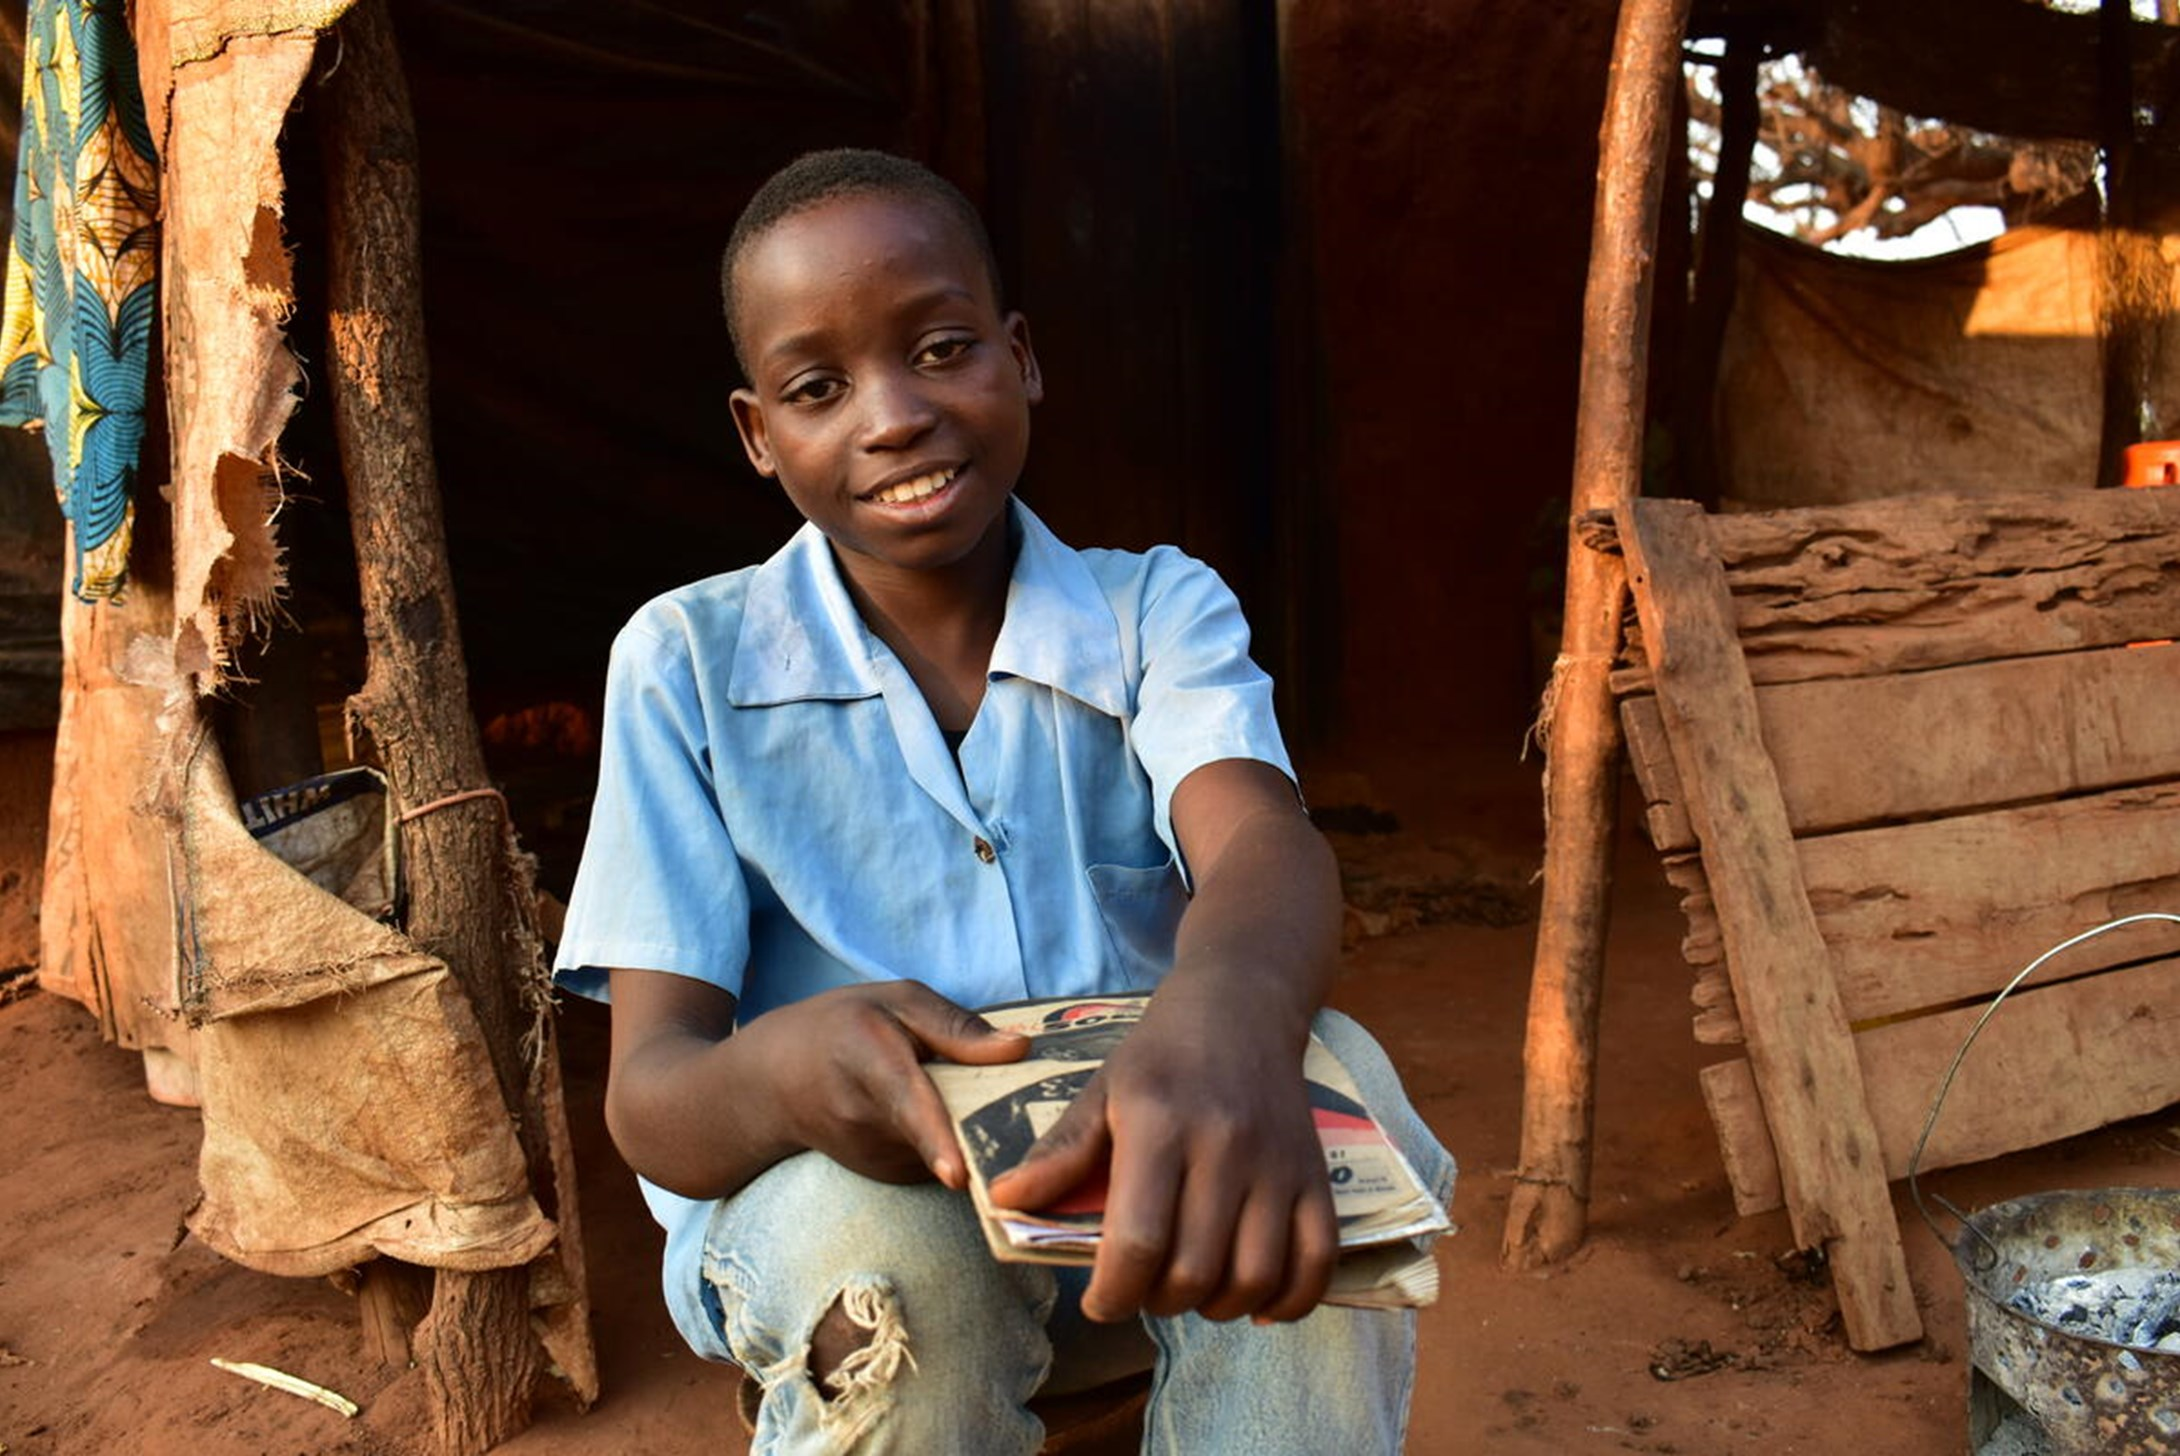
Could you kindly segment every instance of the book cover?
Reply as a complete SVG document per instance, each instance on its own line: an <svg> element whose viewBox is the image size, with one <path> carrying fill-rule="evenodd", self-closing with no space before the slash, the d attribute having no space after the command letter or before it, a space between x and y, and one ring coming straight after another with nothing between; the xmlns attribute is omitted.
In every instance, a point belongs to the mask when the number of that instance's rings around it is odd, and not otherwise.
<svg viewBox="0 0 2180 1456"><path fill-rule="evenodd" d="M927 1069L952 1115L967 1164L971 1192L995 1256L1018 1261L1089 1263L1096 1252L1106 1191L1102 1179L1091 1179L1054 1204L1031 1212L994 1205L988 1185L1020 1162L1094 1076L1121 1039L1143 1016L1148 994L1016 1002L980 1012L993 1026L1026 1034L1032 1046L1023 1060L1000 1065L931 1064ZM1342 1258L1328 1302L1374 1305L1427 1304L1436 1294L1436 1265L1416 1241L1451 1229L1446 1215L1370 1112L1345 1067L1313 1036L1302 1069L1340 1230Z"/></svg>

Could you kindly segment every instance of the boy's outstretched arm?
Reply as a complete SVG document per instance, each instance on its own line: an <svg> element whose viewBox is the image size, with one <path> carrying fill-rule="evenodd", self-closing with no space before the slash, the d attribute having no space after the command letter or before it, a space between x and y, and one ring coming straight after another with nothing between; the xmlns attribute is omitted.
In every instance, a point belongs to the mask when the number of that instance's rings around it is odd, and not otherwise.
<svg viewBox="0 0 2180 1456"><path fill-rule="evenodd" d="M1329 992L1337 961L1341 904L1336 862L1282 773L1262 762L1227 760L1200 767L1178 786L1171 805L1176 838L1195 878L1195 894L1179 926L1174 967L1153 996L1143 1020L1021 1167L993 1185L993 1198L1003 1205L1034 1209L1060 1196L1111 1158L1106 1219L1084 1310L1097 1320L1197 1310L1211 1318L1297 1319L1323 1296L1337 1252L1337 1231L1324 1164L1300 1073L1311 1020Z"/></svg>
<svg viewBox="0 0 2180 1456"><path fill-rule="evenodd" d="M735 1031L735 999L715 984L661 971L616 969L611 972L612 1041L605 1115L616 1144L635 1172L689 1198L727 1197L785 1156L815 1148L856 1172L884 1181L911 1182L932 1176L954 1188L965 1186L965 1167L949 1119L921 1063L934 1056L970 1063L1017 1060L1028 1049L1025 1037L996 1031L975 1015L915 981L842 987L775 1010Z"/></svg>

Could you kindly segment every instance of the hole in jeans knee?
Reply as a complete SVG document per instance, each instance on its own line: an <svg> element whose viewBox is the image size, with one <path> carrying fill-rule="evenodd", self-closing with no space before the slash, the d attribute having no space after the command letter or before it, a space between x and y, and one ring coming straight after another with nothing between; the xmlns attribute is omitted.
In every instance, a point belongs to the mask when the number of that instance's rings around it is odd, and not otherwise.
<svg viewBox="0 0 2180 1456"><path fill-rule="evenodd" d="M857 1394L885 1389L915 1364L894 1291L884 1280L860 1279L846 1285L813 1331L807 1363L812 1381L830 1402L842 1402Z"/></svg>

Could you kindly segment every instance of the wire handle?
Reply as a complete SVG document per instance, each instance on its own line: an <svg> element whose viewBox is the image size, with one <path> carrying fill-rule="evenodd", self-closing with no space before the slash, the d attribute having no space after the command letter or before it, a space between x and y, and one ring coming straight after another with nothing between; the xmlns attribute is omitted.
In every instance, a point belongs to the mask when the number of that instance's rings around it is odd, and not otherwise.
<svg viewBox="0 0 2180 1456"><path fill-rule="evenodd" d="M1930 1213L1917 1179L1919 1165L1949 1090L1972 1044L2007 997L2038 969L2063 952L2114 929L2138 923L2156 921L2180 925L2180 913L2144 912L2113 919L2069 938L2038 955L2011 978L1980 1015L1946 1071L1908 1163L1907 1182L1919 1214L1940 1242L1950 1247L1951 1243ZM1997 1252L1959 1209L1939 1195L1931 1194L1931 1200L1970 1231L1976 1233L1995 1258Z"/></svg>

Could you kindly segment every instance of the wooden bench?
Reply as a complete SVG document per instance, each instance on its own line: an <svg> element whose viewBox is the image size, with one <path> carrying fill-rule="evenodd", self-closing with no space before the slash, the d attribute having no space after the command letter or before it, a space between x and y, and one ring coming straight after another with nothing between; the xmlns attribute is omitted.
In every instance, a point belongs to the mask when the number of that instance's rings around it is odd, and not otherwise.
<svg viewBox="0 0 2180 1456"><path fill-rule="evenodd" d="M1701 1075L1737 1206L1746 1215L1785 1205L1800 1243L1828 1254L1851 1344L1877 1350L1921 1335L1886 1181L1902 1176L1945 1070L1986 1001L2032 957L2074 933L2134 910L2180 910L2180 645L2180 530L2180 488L2067 494L1900 498L1857 505L1710 517L1688 502L1640 500L1616 517L1637 615L1614 687L1652 838L1684 899L1699 1041L1745 1048ZM2051 963L1993 1019L1956 1081L1921 1164L1933 1170L2035 1145L2180 1102L2180 932L2149 924L2107 935Z"/></svg>

